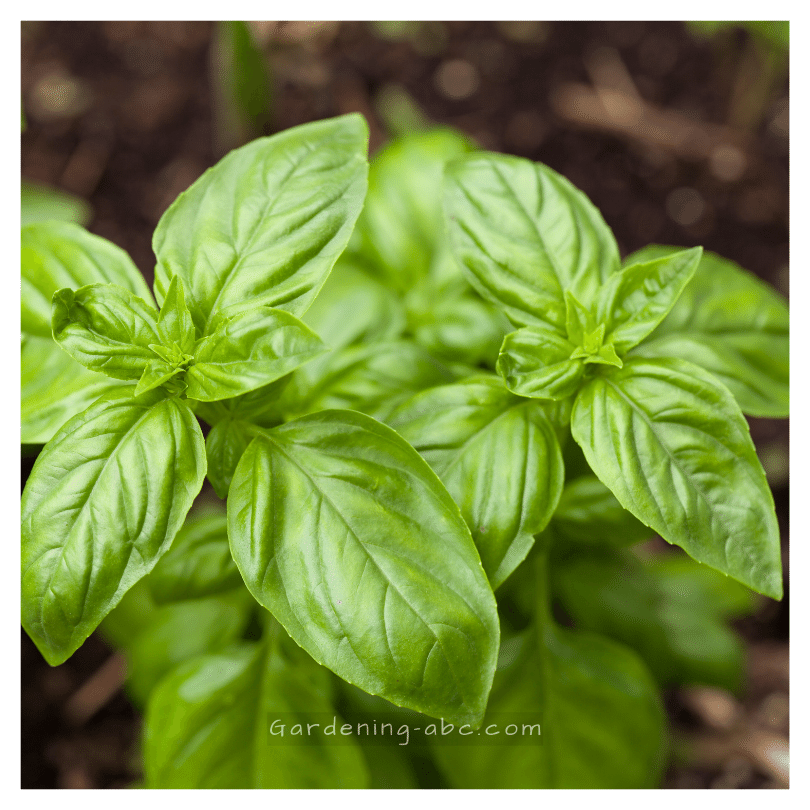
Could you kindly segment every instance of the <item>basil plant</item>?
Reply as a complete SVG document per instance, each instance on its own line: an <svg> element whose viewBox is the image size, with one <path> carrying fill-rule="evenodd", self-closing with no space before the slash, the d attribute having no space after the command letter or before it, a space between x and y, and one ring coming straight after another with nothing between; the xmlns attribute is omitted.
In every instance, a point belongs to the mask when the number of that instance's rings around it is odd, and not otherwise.
<svg viewBox="0 0 810 810"><path fill-rule="evenodd" d="M541 164L483 152L450 128L402 136L367 163L368 129L359 114L302 125L230 152L170 205L154 232L155 282L151 292L125 252L73 223L39 222L22 228L23 444L39 452L22 499L22 624L50 665L66 661L97 628L128 659L127 694L144 713L144 788L474 787L655 787L666 763L667 734L659 687L690 682L741 690L743 650L727 621L755 609L753 591L778 600L782 594L779 536L772 497L743 415L787 416L787 307L778 294L732 263L696 248L649 247L621 262L614 237L595 207L565 179ZM419 744L368 738L368 728L391 726L424 732ZM656 533L687 553L648 557L631 548ZM540 739L510 739L524 717L539 717ZM206 477L216 495L199 496Z"/></svg>

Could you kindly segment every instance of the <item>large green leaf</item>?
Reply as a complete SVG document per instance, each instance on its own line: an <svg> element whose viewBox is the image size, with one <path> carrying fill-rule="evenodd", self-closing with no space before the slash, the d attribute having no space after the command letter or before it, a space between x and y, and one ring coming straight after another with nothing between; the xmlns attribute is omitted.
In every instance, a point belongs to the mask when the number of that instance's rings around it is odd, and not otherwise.
<svg viewBox="0 0 810 810"><path fill-rule="evenodd" d="M107 240L89 233L84 228L72 223L51 221L24 226L21 230L22 309L21 323L23 332L51 338L52 296L58 290L64 288L78 288L92 283L116 284L148 302L152 302L152 296L141 274L126 252Z"/></svg>
<svg viewBox="0 0 810 810"><path fill-rule="evenodd" d="M564 788L656 788L663 769L666 744L665 716L655 683L645 665L632 650L591 633L558 627L547 610L541 610L529 632L505 645L480 736L472 737L469 745L434 745L435 756L452 787L525 789ZM541 736L532 738L524 728L539 721ZM510 723L514 724L519 736L506 737ZM495 744L484 743L489 735Z"/></svg>
<svg viewBox="0 0 810 810"><path fill-rule="evenodd" d="M561 451L552 427L538 403L511 395L497 378L481 377L456 384L437 387L416 395L390 415L387 422L421 454L439 476L460 508L478 549L482 562L493 588L497 588L525 557L534 542L534 536L547 526L562 491L564 475Z"/></svg>
<svg viewBox="0 0 810 810"><path fill-rule="evenodd" d="M344 408L361 411L383 420L396 406L420 390L454 381L449 369L437 361L413 341L399 340L346 347L319 358L296 371L290 384L281 398L281 404L290 415L301 415L331 408Z"/></svg>
<svg viewBox="0 0 810 810"><path fill-rule="evenodd" d="M471 283L485 297L502 306L516 324L549 326L565 335L566 315L564 293L569 289L585 306L593 303L598 288L620 265L618 249L612 233L599 212L586 197L567 180L547 166L511 156L482 154L448 163L445 185L445 207L452 246Z"/></svg>
<svg viewBox="0 0 810 810"><path fill-rule="evenodd" d="M75 361L57 345L51 337L26 336L22 344L21 363L21 443L26 444L45 444L67 420L88 407L99 397L125 384L89 370Z"/></svg>
<svg viewBox="0 0 810 810"><path fill-rule="evenodd" d="M639 343L658 326L670 311L693 276L701 258L702 247L678 252L640 263L627 266L610 277L600 292L597 320L606 324L605 343L612 343L617 353L622 354Z"/></svg>
<svg viewBox="0 0 810 810"><path fill-rule="evenodd" d="M162 557L148 578L151 593L157 604L197 599L227 591L242 585L241 576L232 558L227 536L227 523L225 509L221 507L190 515L178 533L169 551Z"/></svg>
<svg viewBox="0 0 810 810"><path fill-rule="evenodd" d="M161 302L173 275L180 275L185 284L186 300L199 333L206 335L214 316L260 305L281 308L299 317L307 309L348 240L363 203L367 184L367 151L368 128L362 116L355 114L310 123L255 141L230 153L178 197L159 221L152 244L156 255L155 292Z"/></svg>
<svg viewBox="0 0 810 810"><path fill-rule="evenodd" d="M572 413L572 435L581 446L592 469L613 492L621 504L668 541L684 548L693 558L731 576L755 590L778 599L782 596L779 532L771 493L751 439L747 424L731 394L708 373L686 360L631 358L622 369L590 381L578 394Z"/></svg>
<svg viewBox="0 0 810 810"><path fill-rule="evenodd" d="M603 549L595 553L570 555L553 568L554 587L566 611L578 627L604 634L637 650L661 685L686 684L707 684L738 692L743 682L745 658L742 640L725 624L725 620L748 614L754 609L754 595L741 584L682 555L664 555L645 562L629 553Z"/></svg>
<svg viewBox="0 0 810 810"><path fill-rule="evenodd" d="M138 380L152 361L158 360L158 355L149 347L162 344L157 329L158 312L154 307L123 288L113 285L91 284L74 291L66 287L54 293L52 323L54 340L73 358L86 367L116 379Z"/></svg>
<svg viewBox="0 0 810 810"><path fill-rule="evenodd" d="M335 719L338 732L343 724L331 701L318 668L307 655L289 643L268 648L266 644L243 644L186 662L163 680L151 698L147 709L144 748L145 774L149 788L367 788L368 773L356 738L341 735L337 741L330 736L327 723ZM271 736L271 728L291 734L296 723L309 732L304 746L291 737ZM283 718L283 722L273 727L272 719Z"/></svg>
<svg viewBox="0 0 810 810"><path fill-rule="evenodd" d="M443 167L447 161L471 151L474 147L464 135L449 128L436 128L426 132L409 133L393 140L374 156L370 166L368 195L352 241L352 250L395 290L405 292L427 274L437 247L444 237L441 219L441 196Z"/></svg>
<svg viewBox="0 0 810 810"><path fill-rule="evenodd" d="M481 721L494 670L498 636L495 600L469 532L455 504L424 460L393 430L360 413L330 410L306 416L265 432L251 443L236 469L228 499L228 530L233 556L252 595L278 618L296 642L339 676L369 692L433 716Z"/></svg>
<svg viewBox="0 0 810 810"><path fill-rule="evenodd" d="M205 450L202 434L192 413L184 403L150 394L135 400L125 391L100 400L65 424L37 458L22 498L22 624L51 666L64 662L75 651L134 583L148 573L170 546L201 486L205 475Z"/></svg>
<svg viewBox="0 0 810 810"><path fill-rule="evenodd" d="M731 390L745 414L763 417L787 417L789 410L789 315L786 300L770 286L732 262L713 253L704 253L695 275L670 313L651 337L633 351L633 355L677 357L694 362L710 371ZM673 247L652 246L628 257L627 262L645 261L679 250Z"/></svg>

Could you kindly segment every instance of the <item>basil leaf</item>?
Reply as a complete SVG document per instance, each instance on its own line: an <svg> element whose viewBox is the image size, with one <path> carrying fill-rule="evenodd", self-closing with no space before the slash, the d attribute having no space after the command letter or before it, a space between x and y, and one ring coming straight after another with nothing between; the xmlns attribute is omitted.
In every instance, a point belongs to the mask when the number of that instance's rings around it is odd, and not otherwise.
<svg viewBox="0 0 810 810"><path fill-rule="evenodd" d="M737 582L683 556L661 555L660 559L642 561L632 554L606 550L595 554L570 556L554 568L554 586L564 608L579 627L604 634L633 648L642 656L661 685L704 684L739 692L743 684L745 657L742 640L725 624L725 620L751 613L754 608L753 594Z"/></svg>
<svg viewBox="0 0 810 810"><path fill-rule="evenodd" d="M252 142L228 154L175 200L159 221L152 244L158 261L155 270L155 293L162 303L173 275L183 278L189 311L200 334L207 335L214 315L233 315L242 308L277 307L300 317L315 297L335 261L345 247L363 203L367 181L367 124L358 113L310 123Z"/></svg>
<svg viewBox="0 0 810 810"><path fill-rule="evenodd" d="M731 390L744 413L754 416L778 418L789 414L789 315L786 300L771 287L734 263L713 253L705 252L695 275L670 313L651 337L632 352L636 355L677 357L697 363L712 373ZM668 247L653 246L628 258L642 260L675 250Z"/></svg>
<svg viewBox="0 0 810 810"><path fill-rule="evenodd" d="M445 183L445 207L452 247L470 282L482 296L504 308L509 318L519 325L540 325L565 335L566 317L564 294L568 289L586 306L594 301L599 284L620 267L619 254L613 234L591 202L566 179L546 166L510 156L489 154L471 156L448 164Z"/></svg>
<svg viewBox="0 0 810 810"><path fill-rule="evenodd" d="M103 632L114 614L132 600L139 611L148 610L148 619L140 626L130 624L129 633L116 645L125 652L127 667L125 688L128 695L139 708L144 707L155 688L165 676L181 663L205 654L218 651L238 641L247 626L255 602L244 588L205 598L195 599L157 607L149 597L150 574L126 594L121 602L100 626Z"/></svg>
<svg viewBox="0 0 810 810"><path fill-rule="evenodd" d="M114 285L91 284L77 290L61 289L54 294L52 319L53 337L63 350L84 366L117 379L136 380L141 377L148 363L157 358L150 346L161 343L157 331L157 310L125 289Z"/></svg>
<svg viewBox="0 0 810 810"><path fill-rule="evenodd" d="M522 561L534 543L534 536L547 526L562 491L564 473L561 451L553 429L538 403L517 398L508 393L497 378L480 378L457 384L438 387L418 394L397 409L386 421L423 456L440 478L458 505L470 530L493 589L497 588Z"/></svg>
<svg viewBox="0 0 810 810"><path fill-rule="evenodd" d="M271 383L238 396L223 400L211 402L196 402L195 413L210 425L214 426L224 419L243 420L247 422L265 427L273 427L283 421L278 401L292 378L293 374L288 374Z"/></svg>
<svg viewBox="0 0 810 810"><path fill-rule="evenodd" d="M603 545L622 546L637 543L650 538L653 532L619 504L612 492L596 476L586 475L569 482L564 488L552 521L555 531L563 536L565 540L590 545Z"/></svg>
<svg viewBox="0 0 810 810"><path fill-rule="evenodd" d="M592 469L612 491L622 505L669 542L681 546L691 557L735 578L755 590L777 599L782 596L779 532L770 489L751 440L747 424L731 394L707 372L684 360L631 358L622 369L587 383L577 396L572 414L572 435L581 446Z"/></svg>
<svg viewBox="0 0 810 810"><path fill-rule="evenodd" d="M252 595L276 617L299 645L339 676L366 691L427 714L477 723L483 714L497 655L498 626L495 602L469 532L455 504L429 467L404 440L389 428L364 415L349 411L322 411L265 432L251 443L236 469L228 499L228 530L233 556Z"/></svg>
<svg viewBox="0 0 810 810"><path fill-rule="evenodd" d="M597 316L598 320L607 325L605 343L612 343L616 351L622 354L642 341L657 327L670 311L697 269L702 253L702 248L697 247L626 267L610 277L600 293Z"/></svg>
<svg viewBox="0 0 810 810"><path fill-rule="evenodd" d="M231 555L227 535L227 522L224 507L214 511L190 516L178 533L170 549L160 560L147 579L152 596L158 604L198 599L227 591L242 585L242 580Z"/></svg>
<svg viewBox="0 0 810 810"><path fill-rule="evenodd" d="M444 235L441 226L441 195L443 167L447 161L474 150L473 145L463 134L449 128L436 128L426 132L409 133L393 140L375 155L370 166L368 195L352 241L352 251L374 268L376 277L380 277L396 291L405 292L428 273L436 247Z"/></svg>
<svg viewBox="0 0 810 810"><path fill-rule="evenodd" d="M240 459L253 437L252 427L250 423L234 419L223 419L213 427L206 438L206 452L208 467L208 478L218 496L224 500L227 496L235 469Z"/></svg>
<svg viewBox="0 0 810 810"><path fill-rule="evenodd" d="M289 415L301 415L331 408L343 408L362 411L382 420L399 404L421 389L454 381L450 370L426 353L421 347L411 341L402 340L348 347L331 353L298 370L281 400Z"/></svg>
<svg viewBox="0 0 810 810"><path fill-rule="evenodd" d="M185 374L187 396L196 400L210 401L230 398L273 382L326 349L319 337L302 322L287 312L266 307L257 307L220 321L212 333L198 342L194 349L194 362Z"/></svg>
<svg viewBox="0 0 810 810"><path fill-rule="evenodd" d="M48 662L54 666L68 659L132 585L149 572L171 544L204 480L205 468L202 431L185 403L148 394L136 400L124 392L103 398L65 424L38 456L22 497L22 624Z"/></svg>
<svg viewBox="0 0 810 810"><path fill-rule="evenodd" d="M63 191L46 185L26 180L21 180L21 223L23 227L32 223L56 220L76 223L80 225L87 225L92 218L92 210L90 206L85 200Z"/></svg>
<svg viewBox="0 0 810 810"><path fill-rule="evenodd" d="M162 344L166 346L176 345L180 353L192 353L196 340L195 328L189 311L185 304L185 295L182 281L179 276L174 276L171 281L157 320L157 325Z"/></svg>
<svg viewBox="0 0 810 810"><path fill-rule="evenodd" d="M337 730L343 724L311 670L316 666L298 651L266 650L265 644L242 644L216 654L202 656L180 666L161 682L148 704L145 727L144 760L147 784L152 788L362 788L368 786L368 774L359 746L351 737L341 736L339 745L320 727L326 714L336 718ZM283 717L287 736L297 723L308 730L307 745L296 745L294 739L270 736L272 717Z"/></svg>
<svg viewBox="0 0 810 810"><path fill-rule="evenodd" d="M540 618L528 635L517 641L518 651L510 655L514 660L497 671L482 733L468 745L433 746L434 754L452 788L564 789L654 788L663 770L666 741L666 720L655 683L646 667L632 650L594 634L560 628L548 616ZM537 722L538 713L541 739L517 744L505 737L509 723L516 723L521 734L530 733L522 729ZM487 734L496 744L485 744Z"/></svg>
<svg viewBox="0 0 810 810"><path fill-rule="evenodd" d="M67 420L88 407L101 396L120 387L123 383L93 372L76 362L60 348L51 337L26 337L22 344L21 365L21 443L43 444L49 440Z"/></svg>
<svg viewBox="0 0 810 810"><path fill-rule="evenodd" d="M565 339L546 329L532 326L521 329L508 335L504 339L498 359L497 368L509 390L521 396L555 400L565 399L573 394L580 385L584 367L583 359L570 359L576 347Z"/></svg>
<svg viewBox="0 0 810 810"><path fill-rule="evenodd" d="M107 240L89 233L83 228L72 223L51 221L24 226L21 230L22 308L21 325L24 333L46 337L52 337L52 296L57 290L68 287L73 289L96 283L116 284L148 302L153 300L143 277L126 252Z"/></svg>

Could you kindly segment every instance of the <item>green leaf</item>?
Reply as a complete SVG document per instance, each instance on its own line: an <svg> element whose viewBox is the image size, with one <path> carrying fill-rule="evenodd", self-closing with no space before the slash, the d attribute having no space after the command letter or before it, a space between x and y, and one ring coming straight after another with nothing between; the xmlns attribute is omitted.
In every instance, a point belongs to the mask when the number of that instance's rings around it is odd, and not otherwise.
<svg viewBox="0 0 810 810"><path fill-rule="evenodd" d="M212 333L198 342L194 350L194 362L186 373L187 395L191 398L204 401L213 401L233 397L273 382L327 349L320 338L302 322L287 312L266 307L257 307L220 321Z"/></svg>
<svg viewBox="0 0 810 810"><path fill-rule="evenodd" d="M438 244L443 240L441 205L442 171L447 161L471 151L474 147L462 133L448 128L437 128L427 132L411 133L392 140L371 160L368 194L352 243L355 252L375 269L375 276L382 277L395 291L404 292L427 275Z"/></svg>
<svg viewBox="0 0 810 810"><path fill-rule="evenodd" d="M155 358L147 363L143 373L136 386L133 395L138 396L167 383L175 377L183 373L183 369L175 366L159 359ZM177 384L181 391L185 388L185 383L179 381ZM159 351L159 347L153 346L153 350Z"/></svg>
<svg viewBox="0 0 810 810"><path fill-rule="evenodd" d="M125 289L114 285L91 284L77 290L63 289L54 293L52 318L53 336L61 348L82 365L116 379L139 380L150 361L157 359L150 345L161 343L157 331L157 310Z"/></svg>
<svg viewBox="0 0 810 810"><path fill-rule="evenodd" d="M21 443L43 444L49 440L67 420L84 410L101 396L125 384L89 370L75 361L50 338L32 337L23 340L21 355Z"/></svg>
<svg viewBox="0 0 810 810"><path fill-rule="evenodd" d="M493 589L498 587L522 561L534 543L534 538L548 523L562 491L564 475L561 451L553 429L538 403L510 395L497 378L483 377L457 384L438 387L418 394L398 408L386 421L423 456L440 478L460 508L474 540Z"/></svg>
<svg viewBox="0 0 810 810"><path fill-rule="evenodd" d="M572 435L581 446L592 469L613 492L621 504L670 543L680 545L693 558L727 574L759 592L778 599L782 596L779 532L770 489L751 440L747 424L731 394L708 373L687 361L633 358L608 376L594 378L581 389L572 411Z"/></svg>
<svg viewBox="0 0 810 810"><path fill-rule="evenodd" d="M696 247L637 264L628 266L610 277L600 292L597 316L599 321L607 325L605 343L612 343L618 353L622 354L645 339L661 322L671 310L696 271L702 255L702 248Z"/></svg>
<svg viewBox="0 0 810 810"><path fill-rule="evenodd" d="M171 281L159 314L157 324L158 331L163 345L168 346L176 345L180 353L192 353L196 339L195 328L189 311L185 304L185 295L182 281L179 276L174 276Z"/></svg>
<svg viewBox="0 0 810 810"><path fill-rule="evenodd" d="M142 276L127 253L105 239L91 234L81 227L71 223L51 221L29 225L21 228L22 307L21 324L23 333L45 337L52 337L52 300L54 292L65 287L74 289L95 283L112 283L124 288L148 302L152 301L151 294Z"/></svg>
<svg viewBox="0 0 810 810"><path fill-rule="evenodd" d="M521 396L555 400L565 399L575 393L580 384L584 365L582 359L570 359L576 347L567 340L553 332L540 327L530 326L509 334L504 339L496 368L503 378L507 388L514 393Z"/></svg>
<svg viewBox="0 0 810 810"><path fill-rule="evenodd" d="M228 154L176 199L159 221L152 244L158 261L155 271L155 289L159 302L165 297L171 277L178 275L184 280L187 304L199 333L206 336L215 315L231 316L241 309L265 306L283 309L298 317L304 313L320 288L335 261L346 246L366 193L368 128L362 116L355 114L305 124L266 138L260 138Z"/></svg>
<svg viewBox="0 0 810 810"><path fill-rule="evenodd" d="M569 290L586 306L593 304L599 284L619 268L619 253L613 234L591 202L566 179L546 166L512 156L483 154L452 162L446 167L445 206L452 247L468 278L481 295L504 308L508 316L518 325L539 325L566 334L565 292Z"/></svg>
<svg viewBox="0 0 810 810"><path fill-rule="evenodd" d="M205 473L204 440L194 416L184 403L150 394L133 400L126 391L100 400L65 424L39 455L26 485L22 501L22 624L50 665L57 665L68 659L132 585L149 572L171 544L203 482Z"/></svg>
<svg viewBox="0 0 810 810"><path fill-rule="evenodd" d="M693 278L672 310L651 337L633 351L633 355L675 357L697 363L712 373L731 390L745 414L762 417L786 417L789 412L789 315L786 300L771 287L734 263L713 253L705 252ZM628 261L643 261L678 250L671 247L653 246L629 257Z"/></svg>
<svg viewBox="0 0 810 810"><path fill-rule="evenodd" d="M553 528L567 541L589 545L608 545L622 546L637 543L650 538L653 532L619 504L612 492L595 476L585 475L570 482L564 488L552 521Z"/></svg>
<svg viewBox="0 0 810 810"><path fill-rule="evenodd" d="M160 560L148 578L151 593L157 604L198 599L233 589L243 584L238 570L232 558L228 542L226 513L224 507L213 511L189 516L177 535L170 549Z"/></svg>
<svg viewBox="0 0 810 810"><path fill-rule="evenodd" d="M89 204L80 198L61 190L27 180L21 180L21 226L52 220L71 222L86 226L92 217L92 210Z"/></svg>
<svg viewBox="0 0 810 810"><path fill-rule="evenodd" d="M582 305L568 289L565 294L566 314L566 332L568 340L575 346L584 346L587 337L597 330L597 323L593 312ZM603 331L602 336L604 335L604 326L602 326Z"/></svg>
<svg viewBox="0 0 810 810"><path fill-rule="evenodd" d="M272 427L284 421L280 410L279 399L294 375L288 374L271 383L238 396L223 400L211 402L196 402L195 413L202 419L212 426L225 419L241 420L264 427Z"/></svg>
<svg viewBox="0 0 810 810"><path fill-rule="evenodd" d="M334 741L325 728L324 717L336 718L338 734L342 723L321 683L316 665L300 651L278 645L268 651L265 644L242 644L213 655L202 656L180 666L160 684L149 703L146 715L144 757L146 780L150 788L362 788L368 785L367 770L357 741L345 735ZM285 717L288 734L297 723L311 732L305 746L270 736L271 717Z"/></svg>
<svg viewBox="0 0 810 810"><path fill-rule="evenodd" d="M276 617L299 645L336 674L366 691L427 714L477 723L483 714L497 655L498 625L494 599L469 532L455 504L430 468L402 438L389 428L364 415L348 411L322 411L265 432L251 443L236 469L228 499L228 530L233 556L252 595Z"/></svg>
<svg viewBox="0 0 810 810"><path fill-rule="evenodd" d="M383 420L394 408L419 390L454 381L451 372L412 341L401 340L354 346L332 352L300 369L295 374L282 399L290 415L301 415L331 408L342 408L358 410Z"/></svg>
<svg viewBox="0 0 810 810"><path fill-rule="evenodd" d="M502 656L483 725L484 733L467 746L433 746L436 757L452 788L566 789L656 788L663 769L666 744L666 720L655 683L646 667L632 650L591 633L558 627L547 611L542 611L525 637L511 641L518 649ZM536 723L539 714L541 741L533 742L527 737L505 739L508 724L529 725ZM497 744L484 744L487 731Z"/></svg>
<svg viewBox="0 0 810 810"><path fill-rule="evenodd" d="M743 683L745 656L742 640L725 624L725 620L752 613L754 606L753 594L737 582L693 561L684 555L663 555L644 562L631 554L607 550L594 554L576 554L558 563L553 572L554 587L566 611L579 627L604 634L633 648L642 656L661 685L704 684L739 692Z"/></svg>
<svg viewBox="0 0 810 810"><path fill-rule="evenodd" d="M208 478L219 498L226 499L234 472L239 461L254 435L251 424L241 420L226 418L216 423L206 438L206 452L208 467Z"/></svg>

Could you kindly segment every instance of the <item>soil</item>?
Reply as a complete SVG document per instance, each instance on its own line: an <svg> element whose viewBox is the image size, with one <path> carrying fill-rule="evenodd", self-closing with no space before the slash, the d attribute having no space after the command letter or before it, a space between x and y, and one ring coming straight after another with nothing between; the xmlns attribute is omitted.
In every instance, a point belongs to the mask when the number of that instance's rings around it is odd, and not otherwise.
<svg viewBox="0 0 810 810"><path fill-rule="evenodd" d="M404 90L428 119L460 128L484 147L542 161L568 177L596 203L615 232L623 255L650 243L701 245L732 259L788 295L788 77L742 29L729 29L712 40L700 40L680 22L441 23L385 24L345 23L258 23L253 30L271 65L275 94L266 134L312 120L358 110L370 120L372 152L384 142L393 107L384 100ZM214 27L210 22L39 22L22 24L22 95L27 125L21 147L22 175L83 196L95 211L88 228L127 249L150 283L153 276L152 231L168 204L217 159L208 56ZM743 699L699 690L674 690L666 695L676 746L665 788L786 787L786 772L773 752L788 744L788 594L781 603L765 602L755 616L737 624L749 647L749 679ZM78 722L69 710L71 696L109 660L112 651L95 635L61 668L48 668L24 632L22 636L22 786L28 788L125 787L138 779L139 717L119 690L89 718ZM773 486L784 544L788 536L788 422L754 418L750 425ZM639 110L662 127L635 127ZM23 483L33 460L24 458Z"/></svg>

